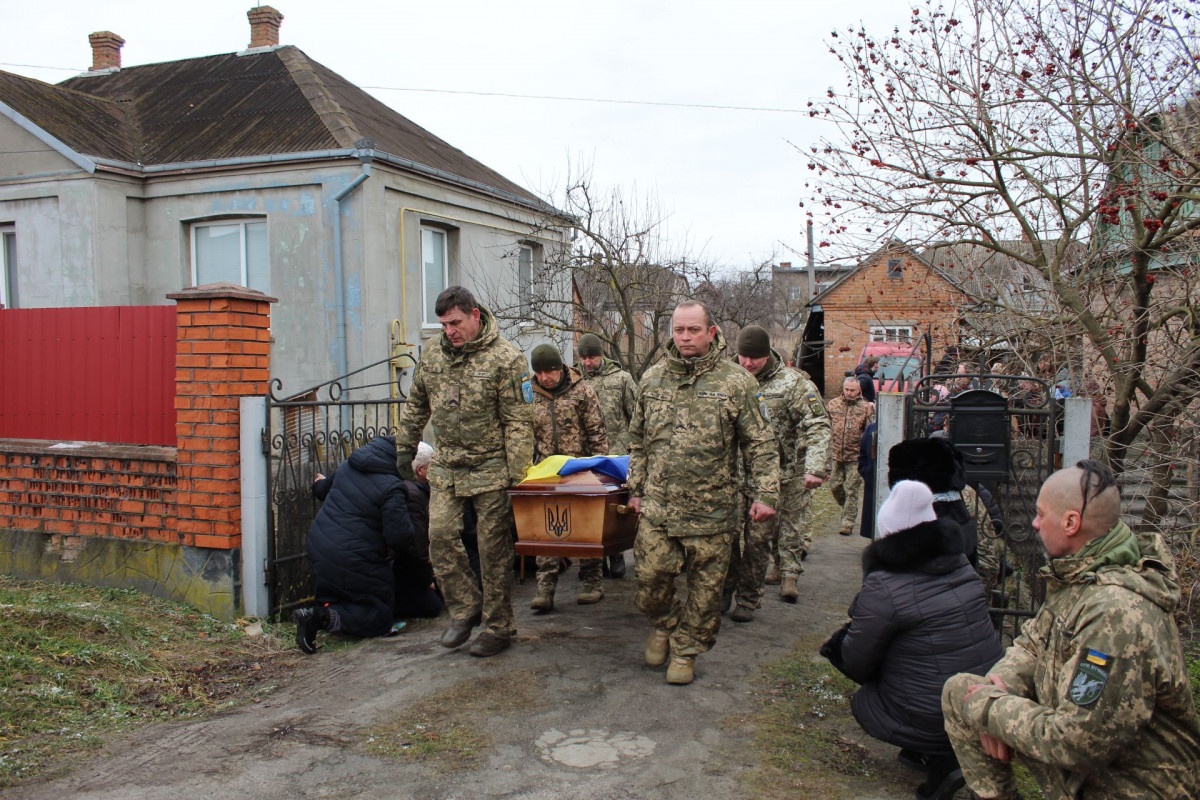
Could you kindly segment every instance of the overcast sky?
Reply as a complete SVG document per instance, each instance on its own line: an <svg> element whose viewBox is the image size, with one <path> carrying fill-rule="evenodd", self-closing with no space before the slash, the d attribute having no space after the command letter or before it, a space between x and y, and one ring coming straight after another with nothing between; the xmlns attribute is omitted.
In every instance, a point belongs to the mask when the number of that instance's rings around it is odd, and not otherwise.
<svg viewBox="0 0 1200 800"><path fill-rule="evenodd" d="M824 133L802 110L844 79L826 44L830 33L862 23L883 34L910 15L906 0L741 0L606 0L589 3L465 0L366 2L279 0L273 4L284 16L280 39L373 94L404 115L513 180L544 196L563 186L569 164L590 163L594 184L656 197L669 214L672 237L690 243L690 254L729 266L748 267L765 260L803 262L806 249L801 185L808 177L805 158L788 142L807 147ZM207 0L203 3L131 0L55 0L52 11L24 0L0 0L4 29L0 69L56 83L90 67L89 33L109 29L125 39L121 63L130 66L239 51L249 45L248 0ZM797 113L481 96L461 91L694 105L799 109Z"/></svg>

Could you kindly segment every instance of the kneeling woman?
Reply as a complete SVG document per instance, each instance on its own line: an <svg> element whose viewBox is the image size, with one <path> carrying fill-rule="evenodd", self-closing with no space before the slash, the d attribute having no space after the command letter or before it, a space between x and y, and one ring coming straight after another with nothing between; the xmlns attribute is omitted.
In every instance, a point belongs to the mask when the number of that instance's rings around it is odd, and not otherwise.
<svg viewBox="0 0 1200 800"><path fill-rule="evenodd" d="M853 715L871 736L901 748L901 761L925 770L928 778L917 790L917 798L950 798L964 783L946 733L941 708L941 688L948 678L962 671L984 674L1003 654L990 618L984 591L977 575L962 551L961 532L936 516L931 489L917 481L899 481L879 511L874 540L863 553L864 577L862 588L849 608L850 621L820 649L840 671L862 686L851 698Z"/></svg>

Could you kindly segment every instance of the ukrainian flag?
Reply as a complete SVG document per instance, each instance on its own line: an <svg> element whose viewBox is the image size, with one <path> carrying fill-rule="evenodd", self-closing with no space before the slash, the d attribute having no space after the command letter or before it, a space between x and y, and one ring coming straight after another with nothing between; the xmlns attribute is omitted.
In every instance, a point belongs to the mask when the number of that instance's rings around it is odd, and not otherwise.
<svg viewBox="0 0 1200 800"><path fill-rule="evenodd" d="M1086 656L1086 661L1101 667L1107 666L1108 663L1111 657L1101 652L1091 649L1090 648Z"/></svg>

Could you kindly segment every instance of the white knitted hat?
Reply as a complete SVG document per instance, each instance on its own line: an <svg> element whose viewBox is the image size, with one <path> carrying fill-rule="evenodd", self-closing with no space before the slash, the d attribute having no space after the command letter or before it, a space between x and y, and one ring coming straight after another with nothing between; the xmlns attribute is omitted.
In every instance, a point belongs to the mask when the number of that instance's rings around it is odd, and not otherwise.
<svg viewBox="0 0 1200 800"><path fill-rule="evenodd" d="M935 521L937 516L933 506L933 494L927 485L917 481L902 480L896 483L880 508L875 528L875 540L881 539L892 534L910 529L922 523Z"/></svg>

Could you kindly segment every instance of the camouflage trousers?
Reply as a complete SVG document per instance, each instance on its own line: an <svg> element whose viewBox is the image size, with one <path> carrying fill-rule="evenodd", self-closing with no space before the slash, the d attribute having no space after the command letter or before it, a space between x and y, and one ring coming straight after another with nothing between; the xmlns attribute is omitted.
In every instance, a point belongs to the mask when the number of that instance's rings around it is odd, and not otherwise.
<svg viewBox="0 0 1200 800"><path fill-rule="evenodd" d="M513 539L514 524L510 499L504 488L468 497L455 495L453 491L434 488L431 493L429 513L430 561L451 618L461 621L481 612L483 629L500 638L510 638L515 632L511 595L513 579L512 565L514 556ZM476 514L482 593L478 586L461 539L463 515L467 503L473 503Z"/></svg>
<svg viewBox="0 0 1200 800"><path fill-rule="evenodd" d="M794 577L804 572L803 558L810 548L812 536L809 516L812 500L813 490L805 487L803 477L781 483L780 502L774 532L776 546L772 549L777 551L781 574Z"/></svg>
<svg viewBox="0 0 1200 800"><path fill-rule="evenodd" d="M980 732L967 723L962 714L963 705L967 695L969 685L989 682L982 676L967 674L958 674L949 679L942 690L942 706L946 730L969 788L983 797L1010 797L1015 795L1017 786L1012 766L988 756L980 741ZM1026 759L1021 759L1021 763L1029 768L1045 787L1037 764Z"/></svg>
<svg viewBox="0 0 1200 800"><path fill-rule="evenodd" d="M745 515L742 533L733 537L730 550L730 561L723 589L723 597L733 597L737 605L757 609L761 606L767 562L771 557L771 542L777 531L776 516L769 520L755 522Z"/></svg>
<svg viewBox="0 0 1200 800"><path fill-rule="evenodd" d="M828 484L835 501L842 507L840 530L845 531L852 531L861 505L861 498L863 487L862 477L857 471L857 462L835 460Z"/></svg>
<svg viewBox="0 0 1200 800"><path fill-rule="evenodd" d="M729 566L732 534L697 536L669 536L667 525L652 525L643 517L639 525L634 547L638 585L635 604L655 628L670 631L670 650L673 655L691 656L708 651L715 643L721 620L720 606L723 586ZM686 570L687 597L683 603L679 601L676 591L677 577Z"/></svg>
<svg viewBox="0 0 1200 800"><path fill-rule="evenodd" d="M553 592L557 584L559 572L560 558L540 556L536 558L537 568L537 585L539 590L547 589ZM599 584L602 580L602 559L583 559L579 561L580 571L579 576L582 584Z"/></svg>

